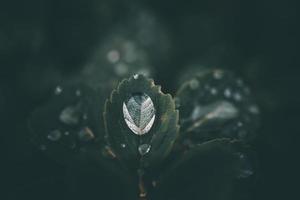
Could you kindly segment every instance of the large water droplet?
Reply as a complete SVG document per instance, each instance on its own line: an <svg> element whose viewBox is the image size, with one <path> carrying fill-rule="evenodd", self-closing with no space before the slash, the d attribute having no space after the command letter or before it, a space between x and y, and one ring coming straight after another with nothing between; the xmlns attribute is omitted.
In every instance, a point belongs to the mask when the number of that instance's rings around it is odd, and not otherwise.
<svg viewBox="0 0 300 200"><path fill-rule="evenodd" d="M138 152L139 150L140 155L144 156L145 154L146 156L147 152L148 154L151 148L151 145L147 144L143 144L138 147Z"/></svg>
<svg viewBox="0 0 300 200"><path fill-rule="evenodd" d="M129 99L124 102L123 103L123 113L125 121L127 125L130 129L132 131L136 134L138 135L142 135L150 131L150 130L153 125L155 118L155 110L154 105L151 99L147 94L143 93L134 93Z"/></svg>
<svg viewBox="0 0 300 200"><path fill-rule="evenodd" d="M140 74L134 74L133 77L134 79L138 79L139 75Z"/></svg>
<svg viewBox="0 0 300 200"><path fill-rule="evenodd" d="M214 118L223 119L231 119L237 116L239 111L234 105L229 102L225 101L222 101L215 104L213 104L211 108L213 108L211 112L208 113L206 117L210 119Z"/></svg>

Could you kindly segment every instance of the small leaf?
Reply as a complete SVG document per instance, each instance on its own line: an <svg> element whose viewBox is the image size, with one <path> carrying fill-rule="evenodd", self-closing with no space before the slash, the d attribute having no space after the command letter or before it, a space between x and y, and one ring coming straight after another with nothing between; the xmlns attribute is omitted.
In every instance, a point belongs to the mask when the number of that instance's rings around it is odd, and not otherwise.
<svg viewBox="0 0 300 200"><path fill-rule="evenodd" d="M193 141L201 142L216 138L232 138L247 141L252 140L255 136L259 121L259 111L249 87L245 84L243 80L235 76L232 72L219 69L200 69L197 71L193 70L193 74L190 74L189 79L181 86L176 95L176 98L180 104L179 108L180 112L180 120L181 130L185 138L189 138Z"/></svg>
<svg viewBox="0 0 300 200"><path fill-rule="evenodd" d="M118 159L125 163L129 168L136 169L140 167L144 167L157 166L169 153L178 135L178 112L175 108L175 104L170 94L164 94L160 91L160 87L155 85L153 81L141 75L136 75L128 79L123 80L119 85L117 89L112 92L110 99L106 101L104 115L105 125L108 141L112 149L116 154Z"/></svg>

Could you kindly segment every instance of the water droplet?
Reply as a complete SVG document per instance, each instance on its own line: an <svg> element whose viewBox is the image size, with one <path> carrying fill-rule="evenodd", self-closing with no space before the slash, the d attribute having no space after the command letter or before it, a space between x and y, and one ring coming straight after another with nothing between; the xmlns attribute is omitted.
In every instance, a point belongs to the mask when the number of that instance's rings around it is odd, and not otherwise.
<svg viewBox="0 0 300 200"><path fill-rule="evenodd" d="M155 187L157 186L157 181L153 180L152 182L152 186Z"/></svg>
<svg viewBox="0 0 300 200"><path fill-rule="evenodd" d="M51 131L48 135L47 138L52 141L56 141L60 139L61 137L61 132L58 130L53 130L55 131Z"/></svg>
<svg viewBox="0 0 300 200"><path fill-rule="evenodd" d="M241 86L245 85L244 84L242 79L237 79L236 81L237 85L241 87Z"/></svg>
<svg viewBox="0 0 300 200"><path fill-rule="evenodd" d="M115 71L118 76L123 76L127 74L128 70L128 66L124 63L120 63L115 66Z"/></svg>
<svg viewBox="0 0 300 200"><path fill-rule="evenodd" d="M217 104L213 106L215 106L215 107L212 112L208 113L206 117L209 119L215 118L224 119L229 119L233 118L237 116L239 111L238 110L234 105L228 102L224 101L221 102Z"/></svg>
<svg viewBox="0 0 300 200"><path fill-rule="evenodd" d="M70 107L66 107L61 113L59 117L60 121L66 124L71 125L77 124L79 121L80 116L78 110L78 108L73 106L68 106Z"/></svg>
<svg viewBox="0 0 300 200"><path fill-rule="evenodd" d="M242 97L240 93L235 93L233 96L233 98L237 101L241 101L242 99Z"/></svg>
<svg viewBox="0 0 300 200"><path fill-rule="evenodd" d="M259 114L259 112L260 112L258 107L255 105L251 105L249 108L249 112L253 114Z"/></svg>
<svg viewBox="0 0 300 200"><path fill-rule="evenodd" d="M151 148L151 145L147 144L143 144L138 147L138 152L139 150L140 155L144 156L145 154L146 156L147 152L148 154Z"/></svg>
<svg viewBox="0 0 300 200"><path fill-rule="evenodd" d="M222 79L224 74L224 71L217 69L218 70L214 70L213 75L215 79Z"/></svg>
<svg viewBox="0 0 300 200"><path fill-rule="evenodd" d="M68 136L70 134L67 130L64 134L64 135Z"/></svg>
<svg viewBox="0 0 300 200"><path fill-rule="evenodd" d="M124 102L123 103L123 113L125 121L127 125L130 129L132 131L136 134L138 135L142 135L150 131L150 130L154 123L155 117L155 110L154 105L151 99L147 94L143 93L136 93L129 98L129 99Z"/></svg>
<svg viewBox="0 0 300 200"><path fill-rule="evenodd" d="M78 136L79 140L86 142L94 139L95 137L93 133L90 129L91 128L86 127L82 129L78 132Z"/></svg>
<svg viewBox="0 0 300 200"><path fill-rule="evenodd" d="M127 147L126 146L126 144L122 143L121 146L123 148Z"/></svg>
<svg viewBox="0 0 300 200"><path fill-rule="evenodd" d="M224 95L226 98L230 98L231 96L231 91L228 87L226 90L225 88Z"/></svg>
<svg viewBox="0 0 300 200"><path fill-rule="evenodd" d="M133 75L134 80L135 79L138 79L139 75L140 74L137 74Z"/></svg>
<svg viewBox="0 0 300 200"><path fill-rule="evenodd" d="M150 68L153 68L150 66L146 68L143 68L137 71L139 75L140 74L141 74L146 77L149 77L151 73L150 70Z"/></svg>
<svg viewBox="0 0 300 200"><path fill-rule="evenodd" d="M216 88L211 88L210 92L211 92L212 95L216 95L218 92Z"/></svg>
<svg viewBox="0 0 300 200"><path fill-rule="evenodd" d="M194 109L191 116L191 119L194 121L198 119L206 113L203 113L204 109L202 109L202 107L198 105L194 108Z"/></svg>
<svg viewBox="0 0 300 200"><path fill-rule="evenodd" d="M243 123L242 122L238 122L237 125L238 127L242 127L243 125Z"/></svg>
<svg viewBox="0 0 300 200"><path fill-rule="evenodd" d="M57 86L54 91L55 96L56 95L60 95L62 93L63 89L61 86Z"/></svg>
<svg viewBox="0 0 300 200"><path fill-rule="evenodd" d="M115 50L112 50L107 53L107 58L109 62L114 63L118 62L120 59L120 55L119 51Z"/></svg>
<svg viewBox="0 0 300 200"><path fill-rule="evenodd" d="M78 95L78 97L81 96L81 90L77 89L75 93L77 97Z"/></svg>
<svg viewBox="0 0 300 200"><path fill-rule="evenodd" d="M196 89L199 87L199 81L196 79L192 79L189 83L191 89L195 90Z"/></svg>

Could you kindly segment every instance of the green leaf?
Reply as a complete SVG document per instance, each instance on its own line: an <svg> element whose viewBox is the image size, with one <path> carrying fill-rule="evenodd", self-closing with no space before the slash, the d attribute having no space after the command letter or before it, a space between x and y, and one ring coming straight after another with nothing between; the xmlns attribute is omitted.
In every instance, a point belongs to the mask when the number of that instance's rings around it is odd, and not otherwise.
<svg viewBox="0 0 300 200"><path fill-rule="evenodd" d="M32 141L43 151L59 162L64 163L71 161L73 157L76 157L79 151L87 145L104 142L104 126L102 122L102 117L101 113L103 108L104 98L100 93L83 84L65 84L56 87L47 101L33 111L29 119L29 127L31 134Z"/></svg>
<svg viewBox="0 0 300 200"><path fill-rule="evenodd" d="M182 134L185 138L189 138L194 142L199 143L217 138L226 138L239 139L245 141L251 140L255 137L259 122L259 111L250 89L244 81L231 72L226 70L216 69L204 69L193 70L193 74L189 74L188 78L182 85L177 92L176 97L180 105L180 122Z"/></svg>
<svg viewBox="0 0 300 200"><path fill-rule="evenodd" d="M67 175L66 180L69 186L70 197L77 199L85 198L87 194L91 198L118 199L122 198L129 199L137 199L137 195L138 191L137 184L138 184L136 179L132 177L128 171L120 166L113 157L105 156L102 146L96 145L90 145L85 148L85 151L81 151L77 156L76 162L69 164L67 170Z"/></svg>
<svg viewBox="0 0 300 200"><path fill-rule="evenodd" d="M235 182L240 172L240 160L238 154L242 148L242 144L236 141L233 141L229 139L216 139L214 140L197 145L193 148L185 152L172 163L170 163L170 167L166 169L161 177L156 182L156 187L154 191L156 199L200 199L223 200L231 199Z"/></svg>
<svg viewBox="0 0 300 200"><path fill-rule="evenodd" d="M109 144L117 156L118 159L131 169L146 168L154 167L161 163L170 152L172 148L173 144L177 137L179 128L178 123L178 112L175 108L175 104L171 96L172 95L162 93L159 86L155 85L153 80L147 78L141 75L136 75L128 79L123 80L119 85L117 89L113 91L110 98L106 102L104 112L105 128ZM149 97L153 104L148 106L154 106L155 114L154 122L152 126L150 120L152 113L142 110L145 108L136 108L141 100L146 98ZM140 130L136 132L131 129L128 125L128 123L135 123L135 128L140 126L142 124L149 124L150 130L144 132ZM132 120L125 121L123 109L127 102L132 102L132 97L135 97L136 101L127 106L131 116ZM137 123L142 120L146 121L142 123ZM138 97L135 95L141 95Z"/></svg>

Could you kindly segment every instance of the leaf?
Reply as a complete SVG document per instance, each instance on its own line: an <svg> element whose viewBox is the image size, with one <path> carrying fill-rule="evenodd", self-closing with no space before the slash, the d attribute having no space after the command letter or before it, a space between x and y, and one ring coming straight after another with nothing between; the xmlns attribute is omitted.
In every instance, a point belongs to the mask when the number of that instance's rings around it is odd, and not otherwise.
<svg viewBox="0 0 300 200"><path fill-rule="evenodd" d="M104 135L101 112L104 103L104 99L100 93L83 84L64 84L55 88L53 93L46 102L34 110L29 119L29 127L31 134L32 141L43 151L56 160L63 163L68 162L85 146L104 141Z"/></svg>
<svg viewBox="0 0 300 200"><path fill-rule="evenodd" d="M119 160L131 169L137 169L141 167L146 168L150 168L156 166L163 161L166 156L170 153L172 146L178 135L178 112L175 108L175 104L170 94L163 94L160 90L160 86L156 86L152 80L140 75L136 75L128 79L123 80L119 85L117 89L113 91L110 98L106 102L104 112L105 128L109 144ZM135 103L135 99L140 98L140 103ZM124 103L127 109L123 112Z"/></svg>
<svg viewBox="0 0 300 200"><path fill-rule="evenodd" d="M192 142L197 143L217 138L226 138L239 139L245 141L250 141L255 137L259 122L259 109L248 86L244 82L244 81L229 71L218 69L199 69L193 71L193 74L190 74L189 79L185 81L177 92L176 97L180 105L180 124L183 138L189 138Z"/></svg>
<svg viewBox="0 0 300 200"><path fill-rule="evenodd" d="M118 199L122 198L129 199L137 199L137 184L138 184L136 179L132 177L128 171L120 166L118 162L114 159L103 155L103 151L101 147L97 145L89 146L77 156L78 158L76 162L68 166L67 172L67 176L66 180L68 184L69 197L75 199L81 199L86 197L87 194L91 198Z"/></svg>
<svg viewBox="0 0 300 200"><path fill-rule="evenodd" d="M164 172L162 176L156 181L156 186L154 189L154 194L155 199L173 200L182 199L199 199L222 200L232 199L233 191L237 178L236 178L240 171L240 162L238 154L242 148L242 144L236 141L233 141L229 139L216 139L214 140L197 145L194 148L187 151L177 158L169 166Z"/></svg>

